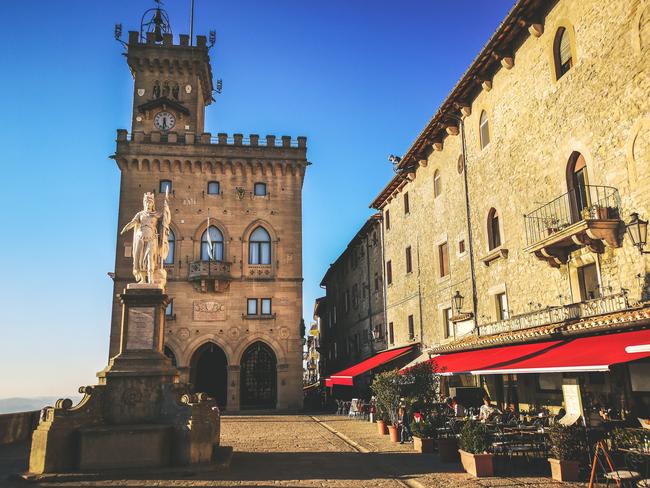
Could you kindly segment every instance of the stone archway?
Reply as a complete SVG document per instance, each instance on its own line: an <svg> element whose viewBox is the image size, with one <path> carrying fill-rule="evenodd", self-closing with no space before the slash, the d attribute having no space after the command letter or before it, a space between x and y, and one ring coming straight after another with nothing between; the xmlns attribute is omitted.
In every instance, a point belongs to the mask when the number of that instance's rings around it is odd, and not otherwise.
<svg viewBox="0 0 650 488"><path fill-rule="evenodd" d="M206 342L195 351L190 362L190 381L192 384L195 392L203 392L215 399L220 409L224 409L227 405L228 373L228 361L225 352L219 346L212 342Z"/></svg>
<svg viewBox="0 0 650 488"><path fill-rule="evenodd" d="M245 409L276 409L277 397L277 358L272 349L265 343L259 341L249 345L242 355L240 365L240 408Z"/></svg>

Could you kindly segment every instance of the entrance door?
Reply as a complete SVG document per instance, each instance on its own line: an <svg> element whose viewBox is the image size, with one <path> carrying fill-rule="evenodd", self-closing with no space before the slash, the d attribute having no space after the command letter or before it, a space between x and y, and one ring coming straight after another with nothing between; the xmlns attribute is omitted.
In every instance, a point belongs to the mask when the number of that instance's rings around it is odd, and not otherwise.
<svg viewBox="0 0 650 488"><path fill-rule="evenodd" d="M256 342L247 348L242 357L240 366L241 402L241 408L275 408L277 397L276 389L277 381L276 358L274 353L269 346L261 342Z"/></svg>
<svg viewBox="0 0 650 488"><path fill-rule="evenodd" d="M220 409L225 409L227 401L227 359L223 350L214 343L208 342L200 347L194 354L191 361L190 380L194 388L194 392L203 392L215 399Z"/></svg>

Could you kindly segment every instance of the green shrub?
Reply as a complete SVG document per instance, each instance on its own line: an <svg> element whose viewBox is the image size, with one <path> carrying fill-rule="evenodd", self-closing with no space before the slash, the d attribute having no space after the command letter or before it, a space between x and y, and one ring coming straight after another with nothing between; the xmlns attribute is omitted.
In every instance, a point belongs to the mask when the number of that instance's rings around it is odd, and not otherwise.
<svg viewBox="0 0 650 488"><path fill-rule="evenodd" d="M586 452L586 440L584 428L576 424L571 426L565 426L556 422L549 430L550 452L550 457L563 461L578 461L582 459Z"/></svg>
<svg viewBox="0 0 650 488"><path fill-rule="evenodd" d="M477 421L469 420L471 421L466 422L460 431L459 444L460 449L473 454L478 454L487 452L490 445L488 432L485 425Z"/></svg>
<svg viewBox="0 0 650 488"><path fill-rule="evenodd" d="M419 422L413 421L410 425L411 431L413 435L422 438L436 438L436 427L430 422L424 419Z"/></svg>
<svg viewBox="0 0 650 488"><path fill-rule="evenodd" d="M627 448L639 448L644 442L646 435L643 431L637 429L617 428L610 432L610 439L612 443L612 448L616 449Z"/></svg>

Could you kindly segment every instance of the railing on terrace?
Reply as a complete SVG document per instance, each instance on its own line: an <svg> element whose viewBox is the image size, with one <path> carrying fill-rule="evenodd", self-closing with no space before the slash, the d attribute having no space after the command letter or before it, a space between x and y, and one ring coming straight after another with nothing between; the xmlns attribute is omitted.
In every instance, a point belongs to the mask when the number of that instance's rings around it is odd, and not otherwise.
<svg viewBox="0 0 650 488"><path fill-rule="evenodd" d="M527 245L531 246L576 223L585 220L597 220L618 219L620 212L620 197L617 189L609 186L586 185L573 189L525 216Z"/></svg>
<svg viewBox="0 0 650 488"><path fill-rule="evenodd" d="M559 306L553 306L519 315L503 320L494 322L479 326L480 335L483 336L528 329L540 326L564 322L570 320L576 320L624 310L629 307L626 290L616 294L610 295L581 302Z"/></svg>
<svg viewBox="0 0 650 488"><path fill-rule="evenodd" d="M230 277L230 263L218 261L214 261L195 261L190 263L188 277L189 280L202 279L224 279Z"/></svg>

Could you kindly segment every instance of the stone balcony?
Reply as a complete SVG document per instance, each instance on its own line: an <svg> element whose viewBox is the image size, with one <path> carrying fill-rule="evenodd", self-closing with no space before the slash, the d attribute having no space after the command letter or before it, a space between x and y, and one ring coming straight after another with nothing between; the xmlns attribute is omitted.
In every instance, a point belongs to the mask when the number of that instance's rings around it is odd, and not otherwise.
<svg viewBox="0 0 650 488"><path fill-rule="evenodd" d="M552 306L542 309L514 316L510 318L482 325L479 325L480 336L486 336L534 328L546 325L569 322L628 309L629 305L626 292L619 293L582 302L558 306Z"/></svg>
<svg viewBox="0 0 650 488"><path fill-rule="evenodd" d="M206 292L210 287L217 291L224 291L229 285L232 279L231 270L231 264L219 261L194 261L189 263L188 281L195 283L201 292Z"/></svg>
<svg viewBox="0 0 650 488"><path fill-rule="evenodd" d="M572 190L524 216L527 242L526 250L555 268L567 263L571 252L581 247L587 247L594 252L603 253L603 242L612 247L619 247L620 207L620 200L617 188L604 186L586 185L584 187Z"/></svg>

